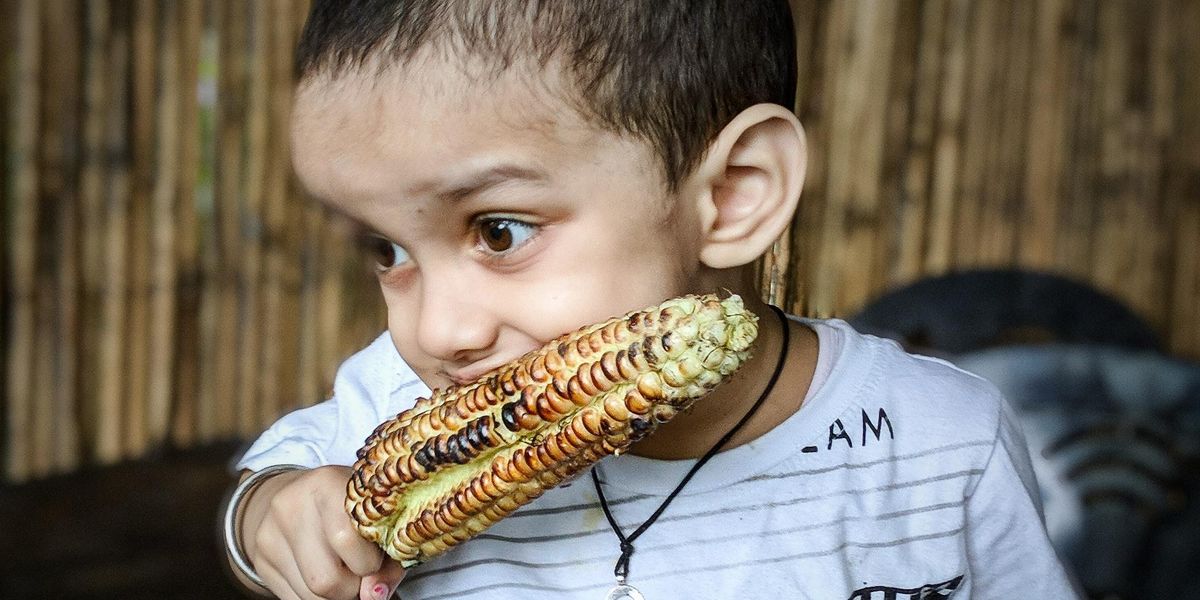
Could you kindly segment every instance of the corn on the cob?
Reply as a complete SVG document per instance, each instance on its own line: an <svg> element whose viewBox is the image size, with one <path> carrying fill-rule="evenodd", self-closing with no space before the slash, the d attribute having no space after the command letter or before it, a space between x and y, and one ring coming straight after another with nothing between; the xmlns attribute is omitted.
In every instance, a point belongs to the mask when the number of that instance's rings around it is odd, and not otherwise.
<svg viewBox="0 0 1200 600"><path fill-rule="evenodd" d="M620 453L719 384L743 363L757 334L757 320L736 295L723 300L711 295L681 297L567 334L465 386L440 389L376 428L360 450L348 488L346 507L357 530L408 568L476 535L553 486L576 475L605 456Z"/></svg>

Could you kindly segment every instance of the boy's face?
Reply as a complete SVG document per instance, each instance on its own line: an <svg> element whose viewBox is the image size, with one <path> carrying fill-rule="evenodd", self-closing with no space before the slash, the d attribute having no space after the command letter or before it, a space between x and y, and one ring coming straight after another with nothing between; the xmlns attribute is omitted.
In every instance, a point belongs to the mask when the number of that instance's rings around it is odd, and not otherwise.
<svg viewBox="0 0 1200 600"><path fill-rule="evenodd" d="M390 335L403 358L432 387L468 381L570 330L683 293L708 290L697 257L701 240L694 207L667 194L657 161L647 144L592 127L548 91L554 85L508 77L487 85L472 83L458 66L425 63L373 79L368 75L349 75L335 82L319 78L300 89L293 117L293 147L298 176L317 197L380 236L373 253L380 264L378 276L387 306Z"/></svg>

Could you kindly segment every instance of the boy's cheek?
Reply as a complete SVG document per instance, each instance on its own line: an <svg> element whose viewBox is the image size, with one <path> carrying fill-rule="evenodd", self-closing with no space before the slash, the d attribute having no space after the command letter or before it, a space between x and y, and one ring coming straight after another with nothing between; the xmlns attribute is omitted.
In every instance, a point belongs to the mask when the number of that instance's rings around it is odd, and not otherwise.
<svg viewBox="0 0 1200 600"><path fill-rule="evenodd" d="M474 338L494 340L488 348L462 348L463 356L487 357L487 362L507 362L541 346L564 333L692 291L687 276L678 265L672 265L670 249L658 240L649 241L650 231L631 232L627 223L622 236L605 227L605 239L598 239L581 230L560 238L531 268L516 274L477 272L465 281L459 278L452 307L445 306L423 315L418 291L383 287L391 336L402 357L431 388L450 383L440 371L449 366L420 346L418 331L421 327L456 327L455 323L486 324L492 331ZM421 323L433 317L437 323ZM480 311L484 314L470 314L466 311ZM426 286L437 282L422 281Z"/></svg>

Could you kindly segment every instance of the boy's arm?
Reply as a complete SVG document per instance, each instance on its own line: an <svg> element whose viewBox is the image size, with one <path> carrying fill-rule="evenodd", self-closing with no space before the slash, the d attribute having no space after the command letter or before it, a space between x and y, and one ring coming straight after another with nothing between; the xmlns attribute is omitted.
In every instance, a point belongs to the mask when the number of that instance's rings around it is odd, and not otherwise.
<svg viewBox="0 0 1200 600"><path fill-rule="evenodd" d="M365 541L353 531L344 509L345 487L356 450L379 422L412 405L416 396L427 390L399 357L386 332L367 347L343 363L335 379L333 396L325 402L284 415L256 440L234 466L243 479L252 473L273 465L297 464L310 470L279 473L262 481L241 503L236 536L252 559L256 558L261 526L266 523L271 548L283 546L311 565L313 552L335 551L363 557ZM385 560L382 577L362 577L361 598L373 597L375 585L381 581L393 588L403 575L397 564ZM252 590L264 595L266 591L250 581L231 563L238 580ZM325 537L299 542L294 540L320 531ZM383 556L376 546L369 545L371 555ZM302 508L310 511L306 521L298 516ZM368 571L369 564L360 564L356 571ZM321 498L320 506L312 507L312 498ZM303 594L281 597L308 597Z"/></svg>
<svg viewBox="0 0 1200 600"><path fill-rule="evenodd" d="M1053 598L1077 598L1081 595L1050 541L1044 525L1038 489L1023 437L1016 425L1015 417L1005 401L1002 405L998 434L989 461L967 501L967 552L973 594L983 598L1024 597Z"/></svg>

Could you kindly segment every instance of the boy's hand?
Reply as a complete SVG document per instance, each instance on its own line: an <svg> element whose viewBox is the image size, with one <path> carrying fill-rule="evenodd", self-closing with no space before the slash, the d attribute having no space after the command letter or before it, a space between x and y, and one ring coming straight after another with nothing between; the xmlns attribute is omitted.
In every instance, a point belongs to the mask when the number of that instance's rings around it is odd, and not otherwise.
<svg viewBox="0 0 1200 600"><path fill-rule="evenodd" d="M350 467L328 466L310 470L289 472L272 477L263 482L248 499L244 511L241 535L246 554L254 568L275 595L282 599L381 600L388 598L404 576L404 570L377 546L361 537L353 528L344 507L346 485L351 473Z"/></svg>

